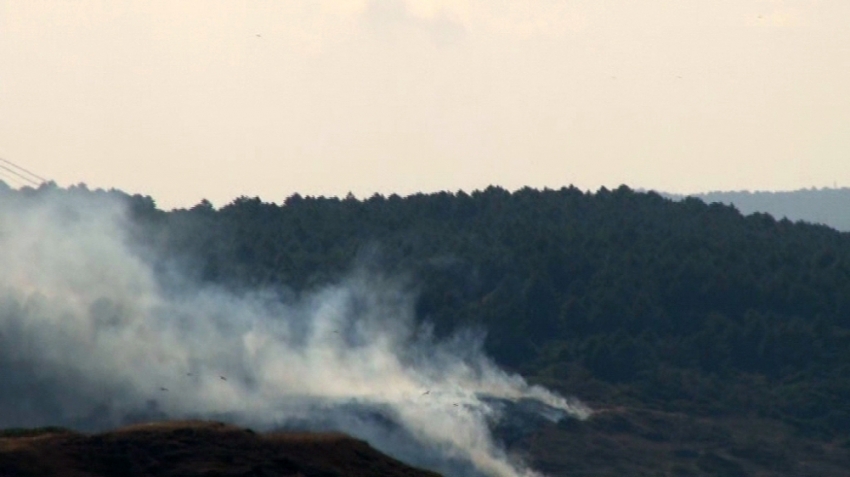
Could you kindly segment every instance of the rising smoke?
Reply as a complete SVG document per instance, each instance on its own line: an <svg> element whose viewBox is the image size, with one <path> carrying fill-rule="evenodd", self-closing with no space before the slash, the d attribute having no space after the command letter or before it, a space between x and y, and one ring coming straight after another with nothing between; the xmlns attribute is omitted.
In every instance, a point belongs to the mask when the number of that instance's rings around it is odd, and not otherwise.
<svg viewBox="0 0 850 477"><path fill-rule="evenodd" d="M281 300L278 295L262 290L240 294L156 271L140 250L122 200L104 194L74 193L47 188L27 197L15 193L0 200L0 371L0 426L64 425L93 431L137 420L168 418L220 418L262 429L285 428L337 429L367 440L377 448L406 461L448 473L497 476L536 475L533 471L505 453L490 432L508 403L534 402L538 413L550 420L587 417L589 409L503 372L481 353L481 337L468 333L439 341L414 320L412 294L397 280L371 272L355 271L345 280L295 300Z"/></svg>

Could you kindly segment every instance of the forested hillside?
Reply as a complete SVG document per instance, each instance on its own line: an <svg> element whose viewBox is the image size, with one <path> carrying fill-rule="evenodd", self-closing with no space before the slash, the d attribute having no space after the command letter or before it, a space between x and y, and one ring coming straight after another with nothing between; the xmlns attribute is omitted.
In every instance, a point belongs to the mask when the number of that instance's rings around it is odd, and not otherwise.
<svg viewBox="0 0 850 477"><path fill-rule="evenodd" d="M850 448L845 429L850 428L850 289L850 235L825 227L777 220L766 214L741 215L734 207L688 199L677 202L653 193L638 193L625 187L588 194L572 187L545 191L525 189L512 193L493 186L483 191L346 199L292 196L280 205L242 196L217 210L205 201L188 210L160 211L149 197L130 196L138 241L165 258L163 265L178 263L200 279L238 289L262 286L296 293L341 277L357 264L405 277L418 292L418 318L433 323L439 335L465 326L487 330L486 349L501 364L550 387L581 398L596 408L637 408L652 412L680 413L697 418L748 419L777 423L799 437ZM92 193L78 187L67 193Z"/></svg>
<svg viewBox="0 0 850 477"><path fill-rule="evenodd" d="M420 291L419 318L433 322L440 333L471 325L487 330L487 347L497 361L542 381L600 401L636 401L656 407L706 413L755 413L791 421L806 431L829 436L850 426L850 404L842 397L850 394L850 236L825 227L778 221L765 214L743 216L732 207L689 199L677 203L653 193L637 193L625 187L588 194L573 188L541 191L526 189L512 193L493 186L484 191L370 198L365 200L291 196L282 206L242 197L217 210L205 201L189 210L159 212L151 202L136 198L136 215L145 228L143 239L155 241L174 257L188 257L202 279L235 286L287 286L297 291L343 275L358 260L379 269L411 274Z"/></svg>

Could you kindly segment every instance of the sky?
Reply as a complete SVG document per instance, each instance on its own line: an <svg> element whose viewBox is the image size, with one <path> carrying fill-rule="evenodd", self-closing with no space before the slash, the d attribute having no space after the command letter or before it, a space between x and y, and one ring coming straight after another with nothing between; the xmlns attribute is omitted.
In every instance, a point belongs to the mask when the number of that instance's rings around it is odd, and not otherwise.
<svg viewBox="0 0 850 477"><path fill-rule="evenodd" d="M474 190L497 184L508 189L574 186L587 190L625 185L682 194L720 190L787 190L850 185L850 12L847 0L382 0L269 1L0 0L0 156L63 186L79 184L153 196L160 208L189 207L206 198L219 207L242 195L279 203L292 194L334 196ZM17 178L0 169L0 178L14 185Z"/></svg>

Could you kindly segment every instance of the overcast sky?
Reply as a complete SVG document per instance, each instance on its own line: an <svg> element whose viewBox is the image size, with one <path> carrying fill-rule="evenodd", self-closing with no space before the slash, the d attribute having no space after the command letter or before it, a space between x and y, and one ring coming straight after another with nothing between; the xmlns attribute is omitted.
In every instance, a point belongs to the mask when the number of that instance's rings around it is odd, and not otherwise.
<svg viewBox="0 0 850 477"><path fill-rule="evenodd" d="M331 195L471 190L495 184L508 188L577 186L587 190L620 185L677 192L741 189L771 190L850 185L850 8L848 0L501 0L265 1L0 0L0 155L64 186L79 183L152 195L165 208L191 206L206 197L220 207L241 194L278 202L292 194Z"/></svg>

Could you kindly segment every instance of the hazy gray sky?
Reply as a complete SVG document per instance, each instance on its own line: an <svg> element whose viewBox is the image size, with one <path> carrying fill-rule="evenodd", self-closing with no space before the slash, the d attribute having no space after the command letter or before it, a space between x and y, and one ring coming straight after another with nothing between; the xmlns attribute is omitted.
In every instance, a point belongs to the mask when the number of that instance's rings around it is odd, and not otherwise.
<svg viewBox="0 0 850 477"><path fill-rule="evenodd" d="M586 189L622 184L684 193L720 189L782 189L850 184L850 7L847 0L571 0L197 1L105 0L44 1L0 0L0 155L65 185L80 183L153 195L161 207L189 206L206 197L219 207L242 194L277 202L292 194L335 195L473 189L495 184L508 188L574 185Z"/></svg>

